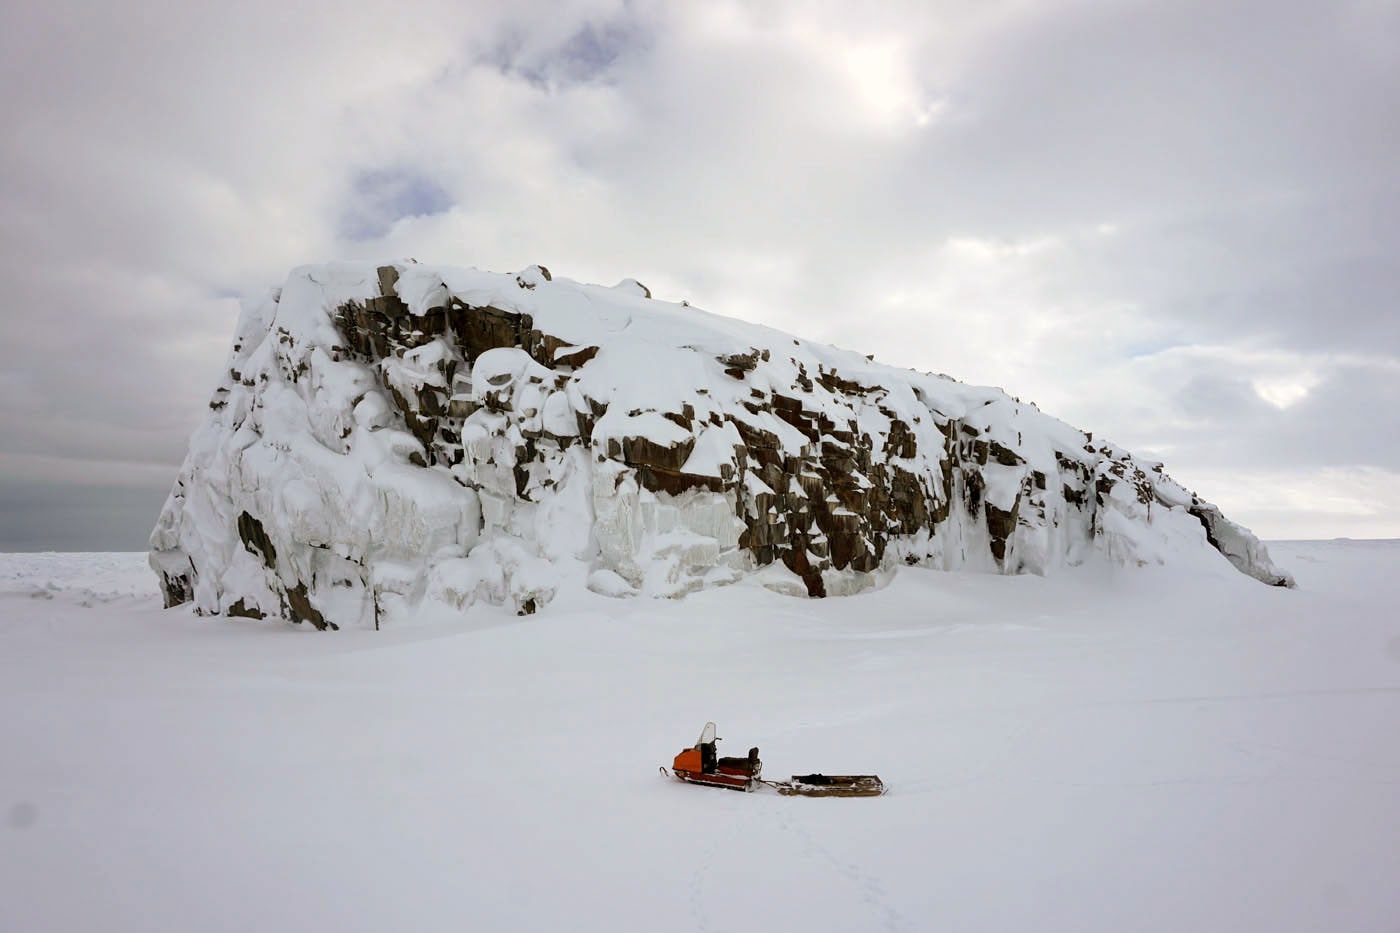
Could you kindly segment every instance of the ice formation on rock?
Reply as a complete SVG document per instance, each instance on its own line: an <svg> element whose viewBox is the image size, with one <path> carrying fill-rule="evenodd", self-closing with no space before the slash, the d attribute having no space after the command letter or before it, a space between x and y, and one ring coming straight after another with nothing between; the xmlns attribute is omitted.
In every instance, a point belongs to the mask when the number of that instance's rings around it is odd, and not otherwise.
<svg viewBox="0 0 1400 933"><path fill-rule="evenodd" d="M191 601L200 613L282 617L323 627L377 626L430 610L464 610L478 599L532 613L564 586L585 586L610 596L675 596L753 575L767 586L799 595L839 595L871 587L902 563L1006 573L1044 573L1099 556L1124 564L1222 560L1267 584L1292 585L1253 536L1150 464L1044 414L999 390L880 365L866 357L652 297L635 279L608 288L555 279L540 265L510 275L397 263L305 266L240 318L226 371L151 538L151 557L169 606Z"/></svg>

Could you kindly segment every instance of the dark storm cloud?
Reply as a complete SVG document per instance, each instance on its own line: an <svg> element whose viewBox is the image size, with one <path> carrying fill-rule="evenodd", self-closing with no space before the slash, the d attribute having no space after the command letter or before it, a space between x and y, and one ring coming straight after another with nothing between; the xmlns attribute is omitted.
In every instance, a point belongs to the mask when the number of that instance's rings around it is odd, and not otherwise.
<svg viewBox="0 0 1400 933"><path fill-rule="evenodd" d="M7 546L81 546L81 514L46 525L35 503L82 502L101 528L128 523L122 542L142 539L216 379L238 308L231 295L256 297L295 264L341 256L405 256L508 270L538 261L585 281L639 276L658 293L864 350L890 362L1001 385L1069 421L1166 460L1168 469L1248 522L1252 513L1287 534L1400 533L1399 439L1400 276L1400 6L1392 2L1028 2L868 4L595 2L564 4L150 4L108 9L13 3L0 12L0 73L6 134L0 141L0 507ZM1309 500L1337 487L1353 499L1312 510Z"/></svg>

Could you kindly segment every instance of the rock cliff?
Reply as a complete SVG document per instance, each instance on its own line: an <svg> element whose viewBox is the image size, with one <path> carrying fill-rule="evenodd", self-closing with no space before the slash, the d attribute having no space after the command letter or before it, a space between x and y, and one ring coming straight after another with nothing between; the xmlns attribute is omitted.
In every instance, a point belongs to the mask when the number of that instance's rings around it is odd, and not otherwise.
<svg viewBox="0 0 1400 933"><path fill-rule="evenodd" d="M377 627L426 611L461 611L479 599L533 613L565 586L584 586L608 595L674 596L751 576L772 588L804 596L844 595L874 585L902 564L1038 574L1100 558L1126 565L1174 562L1233 567L1267 584L1292 585L1253 536L1149 463L1052 418L1002 391L880 365L869 358L654 298L633 279L609 288L556 280L540 265L511 275L404 264L334 264L302 268L240 318L228 365L151 538L151 558L169 606L192 601L199 612L306 621L318 628Z"/></svg>

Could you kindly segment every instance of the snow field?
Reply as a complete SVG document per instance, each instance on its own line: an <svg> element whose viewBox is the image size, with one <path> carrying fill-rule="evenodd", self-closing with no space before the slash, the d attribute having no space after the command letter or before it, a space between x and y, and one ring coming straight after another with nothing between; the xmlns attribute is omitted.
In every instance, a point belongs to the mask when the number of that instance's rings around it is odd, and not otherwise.
<svg viewBox="0 0 1400 933"><path fill-rule="evenodd" d="M448 621L384 631L323 634L274 622L197 618L184 609L161 611L142 555L0 555L0 930L455 930L468 929L867 930L1390 930L1400 907L1400 630L1395 542L1275 543L1273 556L1297 573L1298 591L1264 587L1244 576L1085 568L1046 579L907 569L883 587L848 599L794 600L747 581L673 601L611 599L571 588L543 614L523 619L480 602ZM892 791L875 800L785 798L684 786L656 774L708 719L717 721L725 755L759 745L769 779L813 771L879 773Z"/></svg>

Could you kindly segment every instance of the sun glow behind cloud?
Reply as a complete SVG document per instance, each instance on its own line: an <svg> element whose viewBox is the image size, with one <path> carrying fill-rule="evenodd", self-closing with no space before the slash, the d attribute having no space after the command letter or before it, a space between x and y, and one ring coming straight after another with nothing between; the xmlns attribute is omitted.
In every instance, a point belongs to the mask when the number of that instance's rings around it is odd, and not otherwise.
<svg viewBox="0 0 1400 933"><path fill-rule="evenodd" d="M1306 398L1309 394L1321 381L1319 377L1312 373L1302 373L1290 376L1257 378L1250 383L1260 398L1283 411Z"/></svg>

